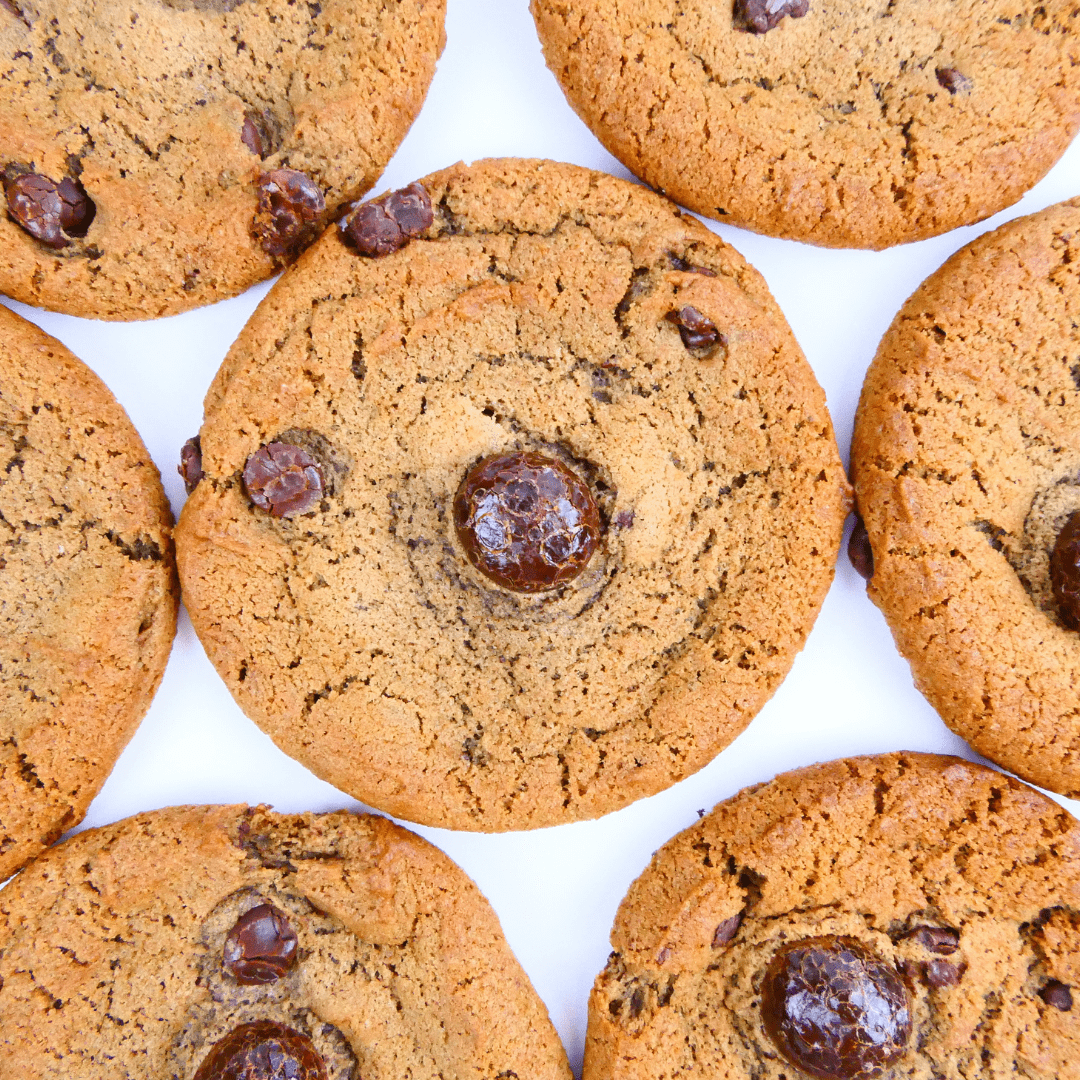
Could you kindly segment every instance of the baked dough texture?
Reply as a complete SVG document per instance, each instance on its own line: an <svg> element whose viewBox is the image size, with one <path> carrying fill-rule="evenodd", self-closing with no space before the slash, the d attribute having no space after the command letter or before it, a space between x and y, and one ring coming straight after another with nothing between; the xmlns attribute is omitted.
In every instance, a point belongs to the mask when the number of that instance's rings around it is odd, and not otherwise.
<svg viewBox="0 0 1080 1080"><path fill-rule="evenodd" d="M805 1076L781 1058L761 1023L761 982L771 959L786 943L832 935L853 939L902 972L911 994L912 1034L907 1055L884 1075L897 1080L992 1080L1020 1075L1035 1080L1073 1080L1080 1075L1080 1032L1075 1021L1080 1000L1062 1009L1080 983L1080 828L1066 810L1003 774L954 758L904 753L835 761L790 772L739 793L662 847L622 901L612 933L613 952L591 995L583 1080L664 1080L686 1076L732 1080L776 1080Z"/></svg>
<svg viewBox="0 0 1080 1080"><path fill-rule="evenodd" d="M5 878L79 822L147 709L163 674L175 631L178 594L171 539L172 519L157 470L126 414L98 378L57 341L7 309L0 306L0 781L0 879Z"/></svg>
<svg viewBox="0 0 1080 1080"><path fill-rule="evenodd" d="M887 331L866 377L853 434L852 467L859 505L873 550L874 572L867 592L884 613L918 686L949 726L982 754L1029 781L1072 797L1080 796L1080 635L1060 622L1049 584L1049 556L1060 528L1080 506L1080 259L1080 200L1073 200L1007 224L959 251L912 295Z"/></svg>
<svg viewBox="0 0 1080 1080"><path fill-rule="evenodd" d="M27 167L54 181L78 179L97 208L87 233L52 251L21 228L6 211L0 217L0 291L29 304L83 316L110 319L151 319L232 296L279 270L284 256L269 255L253 232L262 175L284 168L302 172L322 190L326 206L321 225L374 184L420 110L443 42L444 0L87 0L7 0L0 4L0 168Z"/></svg>
<svg viewBox="0 0 1080 1080"><path fill-rule="evenodd" d="M361 258L336 234L327 234L268 295L228 355L207 397L201 437L205 476L184 508L177 535L185 601L203 645L241 707L289 754L358 799L413 821L487 831L543 826L601 814L655 792L705 765L743 729L777 687L801 647L829 585L849 495L822 392L760 276L716 236L644 188L572 166L530 161L491 161L434 174L422 181L434 207L434 224L402 250L380 259ZM532 595L507 591L472 569L454 532L452 501L464 473L486 455L518 450L555 457L587 481L599 505L603 536L584 573L562 586ZM239 477L249 455L275 438L299 443L323 458L327 491L308 515L275 518L251 505ZM688 307L710 320L723 338L704 356L687 348L668 315Z"/></svg>
<svg viewBox="0 0 1080 1080"><path fill-rule="evenodd" d="M847 5L812 0L804 17L786 17L764 35L737 29L732 0L531 0L546 59L572 106L610 152L645 181L694 211L758 232L829 246L879 248L934 235L984 218L1013 203L1054 164L1080 126L1080 35L1076 1L877 0Z"/></svg>
<svg viewBox="0 0 1080 1080"><path fill-rule="evenodd" d="M240 1024L272 1021L310 1038L327 1067L327 1080L533 1077L537 1080L571 1080L564 1052L540 1000L506 944L496 916L473 882L439 850L383 818L345 813L290 816L237 806L183 807L153 812L80 834L46 853L0 894L0 1013L4 1051L0 1076L106 1080L190 1080L213 1045ZM223 944L239 916L264 903L276 908L298 938L294 964L275 982L244 986L223 966Z"/></svg>

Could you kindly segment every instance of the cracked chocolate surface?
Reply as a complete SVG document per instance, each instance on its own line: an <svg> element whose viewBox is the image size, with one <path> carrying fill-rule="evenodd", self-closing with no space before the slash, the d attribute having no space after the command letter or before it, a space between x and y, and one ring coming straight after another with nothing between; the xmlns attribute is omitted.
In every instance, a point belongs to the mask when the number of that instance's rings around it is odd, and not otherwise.
<svg viewBox="0 0 1080 1080"><path fill-rule="evenodd" d="M876 557L868 594L883 611L918 686L949 726L982 754L1025 779L1072 797L1080 796L1080 726L1076 689L1080 673L1080 633L1071 628L1054 594L1052 556L1058 537L1080 504L1080 333L1074 316L1080 301L1080 200L1072 200L1007 224L963 249L920 287L894 319L867 374L855 426L851 458L859 505Z"/></svg>
<svg viewBox="0 0 1080 1080"><path fill-rule="evenodd" d="M0 895L0 997L7 1067L19 1076L101 1080L153 1077L160 1080L388 1080L480 1076L572 1080L563 1049L538 997L508 947L493 911L467 876L436 848L383 818L346 813L288 816L237 806L180 808L143 814L111 826L85 832L49 851ZM296 936L295 962L270 983L240 984L223 963L223 952L237 921L269 904L285 917Z"/></svg>
<svg viewBox="0 0 1080 1080"><path fill-rule="evenodd" d="M35 306L95 318L140 319L166 315L235 295L293 260L339 212L373 186L421 107L443 40L445 0L272 0L260 3L225 0L98 0L76 5L43 0L0 9L0 173L9 176L0 217L0 292Z"/></svg>
<svg viewBox="0 0 1080 1080"><path fill-rule="evenodd" d="M171 517L157 470L125 413L99 379L56 340L4 308L0 310L0 879L5 878L79 821L148 707L163 673L175 629L178 591L172 557Z"/></svg>
<svg viewBox="0 0 1080 1080"><path fill-rule="evenodd" d="M734 251L650 192L598 174L554 163L497 161L447 170L422 181L435 209L433 226L390 259L363 259L331 234L310 250L305 268L275 293L274 329L248 326L209 391L202 435L204 477L185 508L178 531L186 603L209 654L241 706L291 755L366 802L413 820L486 831L547 825L605 813L702 767L742 729L780 682L808 632L832 575L848 494L822 394L762 280ZM452 504L464 473L485 456L534 453L562 464L588 485L600 519L597 547L579 576L540 593L509 593L472 567L455 533ZM352 460L332 499L302 518L273 520L250 506L237 479L249 455L284 428L317 432ZM728 347L704 358L690 354L666 313L690 305L724 332Z"/></svg>
<svg viewBox="0 0 1080 1080"><path fill-rule="evenodd" d="M1080 1075L1080 1038L1071 1009L1072 993L1080 980L1080 826L1062 807L1007 776L956 758L906 753L842 760L791 772L741 792L660 849L620 905L610 939L614 951L591 992L583 1080L665 1080L690 1074L709 1080L793 1080L797 1076L887 1077L908 1080L1076 1080ZM795 1072L768 1032L767 983L783 959L802 945L841 941L879 965L888 1000L908 999L910 1033L862 1044L871 1059L888 1044L906 1046L905 1054L852 1071L839 1060L804 1059ZM866 1032L882 1034L886 1012L871 994L821 997L811 1019L857 1013L873 1003ZM738 930L729 940L725 931L738 916Z"/></svg>
<svg viewBox="0 0 1080 1080"><path fill-rule="evenodd" d="M1080 34L1074 0L992 0L981 4L888 0L851 5L785 0L737 0L736 4L691 0L532 0L531 6L547 61L572 106L612 154L645 182L698 213L760 232L828 246L880 248L941 233L980 220L1013 203L1054 164L1080 127L1080 69L1073 62Z"/></svg>

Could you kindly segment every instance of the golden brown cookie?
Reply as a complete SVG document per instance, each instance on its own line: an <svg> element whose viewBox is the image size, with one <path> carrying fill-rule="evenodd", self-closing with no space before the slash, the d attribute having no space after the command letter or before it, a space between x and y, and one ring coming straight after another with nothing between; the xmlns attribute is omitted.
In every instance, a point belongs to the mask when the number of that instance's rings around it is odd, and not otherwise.
<svg viewBox="0 0 1080 1080"><path fill-rule="evenodd" d="M743 791L662 847L625 897L612 928L612 955L591 993L583 1080L661 1080L688 1075L729 1080L909 1078L913 1080L966 1080L1021 1076L1036 1080L1076 1080L1080 1071L1080 827L1065 810L1011 778L956 758L903 753L842 760L794 771Z"/></svg>
<svg viewBox="0 0 1080 1080"><path fill-rule="evenodd" d="M346 218L346 229L327 234L268 295L228 355L208 395L201 439L203 477L184 509L177 536L186 605L208 654L243 709L288 753L356 798L414 821L488 831L543 826L601 814L662 789L706 764L742 730L779 684L806 638L831 579L848 493L822 392L760 276L716 236L644 188L564 164L506 160L452 168ZM543 553L532 558L519 547L530 534ZM522 455L504 470L491 457ZM536 503L513 502L528 488Z"/></svg>
<svg viewBox="0 0 1080 1080"><path fill-rule="evenodd" d="M81 819L146 710L161 679L175 632L178 596L171 541L171 516L157 470L126 414L99 379L59 342L0 306L0 707L0 880L8 876Z"/></svg>
<svg viewBox="0 0 1080 1080"><path fill-rule="evenodd" d="M968 3L886 0L840 6L820 0L580 0L532 0L532 8L548 64L575 110L612 153L643 180L697 212L755 231L830 246L880 248L933 235L980 220L1014 202L1053 165L1080 126L1080 42L1074 0Z"/></svg>
<svg viewBox="0 0 1080 1080"><path fill-rule="evenodd" d="M1076 797L1080 792L1080 636L1063 617L1051 583L1051 556L1061 530L1080 507L1080 271L1080 199L1007 224L961 250L914 293L889 328L866 377L854 430L851 467L872 553L869 595L886 615L900 651L908 659L917 685L949 726L981 753L1033 783Z"/></svg>
<svg viewBox="0 0 1080 1080"><path fill-rule="evenodd" d="M384 818L344 813L288 816L246 807L181 807L142 815L73 837L32 864L0 895L0 1012L5 1050L3 1075L104 1080L220 1080L244 1076L298 1080L392 1080L476 1076L571 1080L566 1057L542 1004L507 946L495 914L471 880L440 851Z"/></svg>
<svg viewBox="0 0 1080 1080"><path fill-rule="evenodd" d="M1 0L0 10L0 171L7 211L0 218L0 291L27 303L82 316L115 319L153 318L232 296L275 272L305 247L345 204L373 186L421 107L443 40L444 0L123 0Z"/></svg>

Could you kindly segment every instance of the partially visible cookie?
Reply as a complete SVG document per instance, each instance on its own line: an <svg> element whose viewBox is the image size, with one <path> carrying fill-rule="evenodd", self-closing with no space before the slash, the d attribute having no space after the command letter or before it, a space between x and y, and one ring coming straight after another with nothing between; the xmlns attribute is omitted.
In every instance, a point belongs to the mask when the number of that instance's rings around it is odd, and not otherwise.
<svg viewBox="0 0 1080 1080"><path fill-rule="evenodd" d="M961 250L914 292L888 330L866 377L853 434L852 466L858 501L872 551L869 595L884 613L918 686L950 727L984 755L1033 783L1075 797L1080 796L1080 633L1053 591L1052 555L1059 536L1080 503L1080 200L1073 200L1007 224Z"/></svg>
<svg viewBox="0 0 1080 1080"><path fill-rule="evenodd" d="M421 107L443 42L444 0L123 0L3 0L0 4L0 194L0 291L26 303L82 316L113 319L153 318L232 296L290 262L346 204L373 186Z"/></svg>
<svg viewBox="0 0 1080 1080"><path fill-rule="evenodd" d="M971 5L942 0L886 0L840 5L820 0L592 0L532 0L532 8L548 64L575 110L612 153L643 180L695 211L754 231L828 246L880 248L933 235L983 219L1015 201L1055 163L1080 125L1080 40L1074 0L995 0Z"/></svg>
<svg viewBox="0 0 1080 1080"><path fill-rule="evenodd" d="M186 606L208 654L243 709L288 753L367 804L425 823L487 831L544 826L602 814L670 785L706 764L742 730L778 686L806 638L831 579L849 494L822 392L760 276L715 235L648 190L601 174L550 162L499 160L451 168L355 211L339 232L329 233L275 286L233 346L207 396L199 481L182 514L177 541Z"/></svg>
<svg viewBox="0 0 1080 1080"><path fill-rule="evenodd" d="M1077 1080L1080 1070L1080 825L1061 807L1009 777L955 758L902 753L842 760L799 770L746 789L662 847L622 901L612 933L613 952L591 995L583 1080L665 1080L690 1074L708 1080L769 1080L809 1076L833 1080L865 1080L880 1076L918 1080L989 1080L1020 1075L1035 1080Z"/></svg>
<svg viewBox="0 0 1080 1080"><path fill-rule="evenodd" d="M156 468L126 414L99 379L56 340L0 306L0 881L80 821L147 708L162 676L175 630L178 596L172 550L170 513Z"/></svg>
<svg viewBox="0 0 1080 1080"><path fill-rule="evenodd" d="M71 1080L222 1080L246 1076L256 1080L386 1080L467 1077L571 1080L566 1057L542 1004L507 946L495 914L471 880L440 851L385 819L344 813L288 816L246 807L184 807L145 814L78 835L46 853L0 894L0 1008L4 1046L3 1075Z"/></svg>

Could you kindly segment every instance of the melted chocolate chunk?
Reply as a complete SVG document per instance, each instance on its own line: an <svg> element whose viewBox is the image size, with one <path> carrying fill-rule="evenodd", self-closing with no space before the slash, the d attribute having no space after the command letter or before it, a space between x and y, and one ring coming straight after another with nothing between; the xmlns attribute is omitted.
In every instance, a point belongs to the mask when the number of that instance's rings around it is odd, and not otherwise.
<svg viewBox="0 0 1080 1080"><path fill-rule="evenodd" d="M270 904L262 904L250 910L240 917L226 938L223 953L223 966L239 983L247 985L271 983L280 979L294 964L297 951L297 936L284 913Z"/></svg>
<svg viewBox="0 0 1080 1080"><path fill-rule="evenodd" d="M800 18L809 12L809 0L735 0L733 15L733 24L736 29L757 34L763 34L776 27L785 16Z"/></svg>
<svg viewBox="0 0 1080 1080"><path fill-rule="evenodd" d="M454 519L457 535L471 564L502 587L523 592L537 592L573 579L584 569L599 542L600 526L597 504L586 483L560 462L538 454L517 452L489 457L479 462L464 477L454 499Z"/></svg>
<svg viewBox="0 0 1080 1080"><path fill-rule="evenodd" d="M925 980L930 987L937 988L959 985L963 974L964 967L942 960L933 960L926 963L923 970Z"/></svg>
<svg viewBox="0 0 1080 1080"><path fill-rule="evenodd" d="M1039 992L1043 1000L1049 1005L1061 1011L1071 1011L1073 1002L1070 987L1056 980L1049 980Z"/></svg>
<svg viewBox="0 0 1080 1080"><path fill-rule="evenodd" d="M866 528L861 516L856 515L848 546L848 557L853 567L864 579L869 580L874 576L874 562L873 553Z"/></svg>
<svg viewBox="0 0 1080 1080"><path fill-rule="evenodd" d="M272 1021L259 1021L238 1026L214 1045L203 1060L195 1074L194 1080L326 1080L326 1066L310 1039L296 1030Z"/></svg>
<svg viewBox="0 0 1080 1080"><path fill-rule="evenodd" d="M742 921L742 915L738 914L721 922L716 928L712 941L712 946L715 948L728 944L733 940L737 933Z"/></svg>
<svg viewBox="0 0 1080 1080"><path fill-rule="evenodd" d="M276 517L291 517L303 514L315 508L323 495L323 482L321 468L316 459L300 448L284 442L272 442L262 447L248 458L243 471L244 486L252 503Z"/></svg>
<svg viewBox="0 0 1080 1080"><path fill-rule="evenodd" d="M9 212L13 220L38 241L51 249L59 250L70 245L70 237L81 237L85 235L96 213L96 207L79 182L66 177L57 183L45 176L17 167L5 170L4 185Z"/></svg>
<svg viewBox="0 0 1080 1080"><path fill-rule="evenodd" d="M198 435L184 442L180 452L180 463L176 469L184 481L186 491L189 496L203 477L201 461L201 441Z"/></svg>
<svg viewBox="0 0 1080 1080"><path fill-rule="evenodd" d="M259 205L252 224L252 232L268 255L277 257L295 254L313 238L317 229L318 220L325 210L325 200L321 190L309 176L297 170L278 168L265 174L259 178Z"/></svg>
<svg viewBox="0 0 1080 1080"><path fill-rule="evenodd" d="M919 926L905 936L912 938L929 951L942 955L950 955L957 951L960 936L959 931L951 928L925 926Z"/></svg>
<svg viewBox="0 0 1080 1080"><path fill-rule="evenodd" d="M714 323L692 306L685 306L677 310L669 312L664 318L678 327L681 339L685 348L700 358L706 358L714 353L717 347L727 343L724 335L720 333Z"/></svg>
<svg viewBox="0 0 1080 1080"><path fill-rule="evenodd" d="M358 207L342 223L343 234L361 255L369 257L381 257L399 250L433 223L434 217L430 196L418 182Z"/></svg>
<svg viewBox="0 0 1080 1080"><path fill-rule="evenodd" d="M968 93L972 89L973 83L971 79L963 74L957 68L936 68L935 73L938 83L952 95L960 93Z"/></svg>
<svg viewBox="0 0 1080 1080"><path fill-rule="evenodd" d="M907 1050L912 1028L910 994L899 972L854 938L829 936L797 941L779 950L768 966L762 984L762 1017L766 1033L784 1058L794 1067L823 1080L860 1080L878 1076L899 1062Z"/></svg>
<svg viewBox="0 0 1080 1080"><path fill-rule="evenodd" d="M1052 591L1057 604L1059 618L1069 629L1080 630L1080 511L1071 515L1059 533L1050 557L1050 574Z"/></svg>

